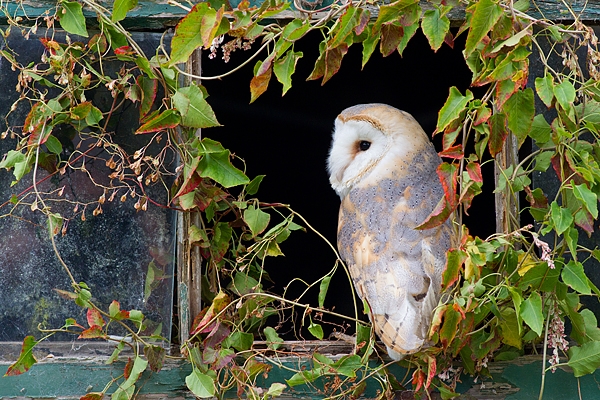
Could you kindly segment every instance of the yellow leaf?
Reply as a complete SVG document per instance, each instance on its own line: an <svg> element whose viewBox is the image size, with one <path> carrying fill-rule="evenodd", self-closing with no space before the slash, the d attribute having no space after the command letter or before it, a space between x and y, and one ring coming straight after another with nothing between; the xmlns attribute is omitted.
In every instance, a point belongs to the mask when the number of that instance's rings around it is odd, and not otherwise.
<svg viewBox="0 0 600 400"><path fill-rule="evenodd" d="M520 267L517 272L520 276L524 276L526 272L532 268L537 265L537 263L535 259L530 255L526 253L523 253L519 254L518 259Z"/></svg>

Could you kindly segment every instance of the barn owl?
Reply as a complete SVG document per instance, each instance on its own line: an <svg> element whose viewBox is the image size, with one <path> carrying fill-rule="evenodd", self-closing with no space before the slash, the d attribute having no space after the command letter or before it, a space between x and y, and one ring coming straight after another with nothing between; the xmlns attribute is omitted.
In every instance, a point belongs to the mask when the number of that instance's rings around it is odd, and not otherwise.
<svg viewBox="0 0 600 400"><path fill-rule="evenodd" d="M437 305L441 294L441 276L446 263L446 252L451 244L451 222L447 221L437 228L422 230L414 229L428 217L444 194L436 170L441 161L432 144L418 122L409 114L384 104L365 104L347 108L336 119L328 163L331 185L341 199L338 227L338 247L341 256L347 264L359 295L370 307L369 317L376 333L386 346L391 359L398 360L427 346L427 337L433 310Z"/></svg>

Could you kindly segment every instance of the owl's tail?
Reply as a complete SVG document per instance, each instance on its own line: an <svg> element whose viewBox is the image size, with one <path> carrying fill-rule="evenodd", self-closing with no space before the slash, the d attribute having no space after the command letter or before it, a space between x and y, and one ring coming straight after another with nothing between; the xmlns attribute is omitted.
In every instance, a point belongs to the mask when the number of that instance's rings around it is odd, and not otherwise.
<svg viewBox="0 0 600 400"><path fill-rule="evenodd" d="M372 314L371 320L376 333L386 346L390 358L397 361L402 359L408 354L412 354L430 345L427 339L429 329L434 308L437 306L439 299L438 291L434 290L434 285L430 285L425 297L420 301L414 299L413 296L407 295L401 300L395 309L385 314Z"/></svg>

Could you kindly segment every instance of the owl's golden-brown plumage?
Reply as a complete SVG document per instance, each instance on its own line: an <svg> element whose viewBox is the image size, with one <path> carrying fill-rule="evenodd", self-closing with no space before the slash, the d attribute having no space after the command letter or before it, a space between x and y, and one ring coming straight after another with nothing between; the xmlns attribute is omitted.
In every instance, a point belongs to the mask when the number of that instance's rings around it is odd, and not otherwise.
<svg viewBox="0 0 600 400"><path fill-rule="evenodd" d="M331 184L341 198L338 229L338 249L349 268L359 296L369 304L371 321L377 334L387 347L390 357L397 360L426 346L432 312L438 303L441 290L441 277L446 261L446 252L451 244L451 221L436 228L425 230L415 229L433 210L444 194L436 170L441 161L429 139L415 119L407 113L383 104L365 104L348 108L337 117L328 163Z"/></svg>

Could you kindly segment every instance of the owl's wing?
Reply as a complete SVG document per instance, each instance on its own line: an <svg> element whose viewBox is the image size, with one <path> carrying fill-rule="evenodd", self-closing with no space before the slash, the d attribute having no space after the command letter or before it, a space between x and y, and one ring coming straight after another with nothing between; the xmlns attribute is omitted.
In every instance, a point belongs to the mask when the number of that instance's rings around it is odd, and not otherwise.
<svg viewBox="0 0 600 400"><path fill-rule="evenodd" d="M371 197L369 203L378 213L362 213L360 201L352 200L365 197L365 192L344 198L340 212L340 229L338 233L338 246L349 267L359 296L369 304L371 321L377 334L386 345L390 356L395 359L400 359L406 354L414 353L426 344L432 312L438 303L441 289L441 277L446 261L446 251L450 245L450 221L437 228L422 231L411 228L426 219L428 206L421 204L411 204L411 196L395 205L394 210L381 213L377 205L386 196L376 195ZM427 198L435 194L413 191L414 196ZM381 185L375 193L380 193Z"/></svg>
<svg viewBox="0 0 600 400"><path fill-rule="evenodd" d="M378 257L366 245L355 248L355 255L351 270L360 297L367 300L370 308L370 318L377 334L385 344L391 357L400 360L404 355L416 352L426 344L432 313L439 300L441 288L441 276L445 263L445 252L441 253L435 250L440 244L438 240L444 241L442 229L437 234L424 236L416 243L402 243L402 247L412 247L410 256L401 249L397 252L395 257Z"/></svg>

